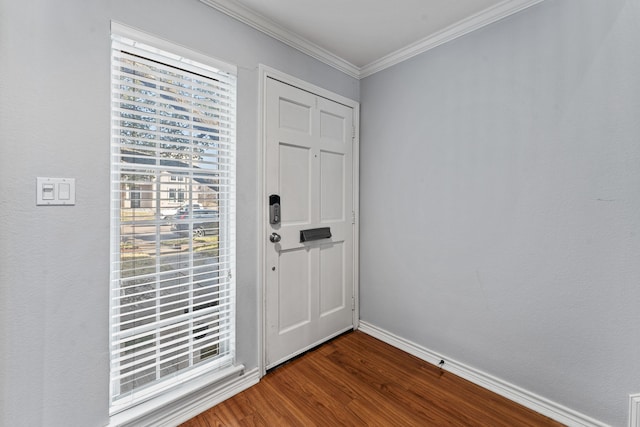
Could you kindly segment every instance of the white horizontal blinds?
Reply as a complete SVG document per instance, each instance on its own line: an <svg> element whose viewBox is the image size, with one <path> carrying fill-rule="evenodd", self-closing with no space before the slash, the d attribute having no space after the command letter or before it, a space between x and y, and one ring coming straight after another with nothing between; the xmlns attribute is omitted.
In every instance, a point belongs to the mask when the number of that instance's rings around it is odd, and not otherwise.
<svg viewBox="0 0 640 427"><path fill-rule="evenodd" d="M111 384L112 406L125 406L142 401L205 369L223 368L233 363L234 351L235 157L235 75L119 37L114 37L112 53L112 202L111 333Z"/></svg>

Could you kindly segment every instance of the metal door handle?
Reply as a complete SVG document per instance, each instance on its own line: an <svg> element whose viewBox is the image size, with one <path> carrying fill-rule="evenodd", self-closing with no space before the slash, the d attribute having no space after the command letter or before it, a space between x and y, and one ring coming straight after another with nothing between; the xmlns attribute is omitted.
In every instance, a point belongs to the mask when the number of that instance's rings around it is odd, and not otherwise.
<svg viewBox="0 0 640 427"><path fill-rule="evenodd" d="M280 242L281 238L281 237L277 232L276 234L275 232L271 234L269 238L272 243L276 243Z"/></svg>

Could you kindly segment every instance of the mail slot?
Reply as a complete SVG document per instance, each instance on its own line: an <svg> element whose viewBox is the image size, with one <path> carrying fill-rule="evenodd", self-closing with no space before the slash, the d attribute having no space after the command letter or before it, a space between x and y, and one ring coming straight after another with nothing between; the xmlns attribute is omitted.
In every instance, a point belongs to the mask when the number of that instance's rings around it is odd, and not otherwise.
<svg viewBox="0 0 640 427"><path fill-rule="evenodd" d="M323 227L321 228L309 229L300 231L300 243L305 242L323 239L330 238L332 237L330 227Z"/></svg>

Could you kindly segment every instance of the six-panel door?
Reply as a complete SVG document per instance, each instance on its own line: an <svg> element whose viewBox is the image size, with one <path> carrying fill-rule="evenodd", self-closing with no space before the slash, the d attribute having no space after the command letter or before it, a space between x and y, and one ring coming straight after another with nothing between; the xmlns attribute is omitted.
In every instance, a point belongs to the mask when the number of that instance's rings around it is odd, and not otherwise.
<svg viewBox="0 0 640 427"><path fill-rule="evenodd" d="M353 109L341 104L268 78L266 102L266 186L268 194L280 195L281 224L272 224L266 219L268 235L275 233L280 236L280 242L267 244L266 267L266 367L270 368L340 333L353 327L352 297L353 293ZM309 242L300 242L300 230L330 227L331 237Z"/></svg>

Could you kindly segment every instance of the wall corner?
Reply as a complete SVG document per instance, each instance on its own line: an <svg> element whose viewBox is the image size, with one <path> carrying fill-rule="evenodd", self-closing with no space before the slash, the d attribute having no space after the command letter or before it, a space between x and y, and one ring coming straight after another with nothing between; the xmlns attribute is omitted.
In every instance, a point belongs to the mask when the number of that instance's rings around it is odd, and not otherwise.
<svg viewBox="0 0 640 427"><path fill-rule="evenodd" d="M630 396L629 427L640 427L640 394L634 394Z"/></svg>

